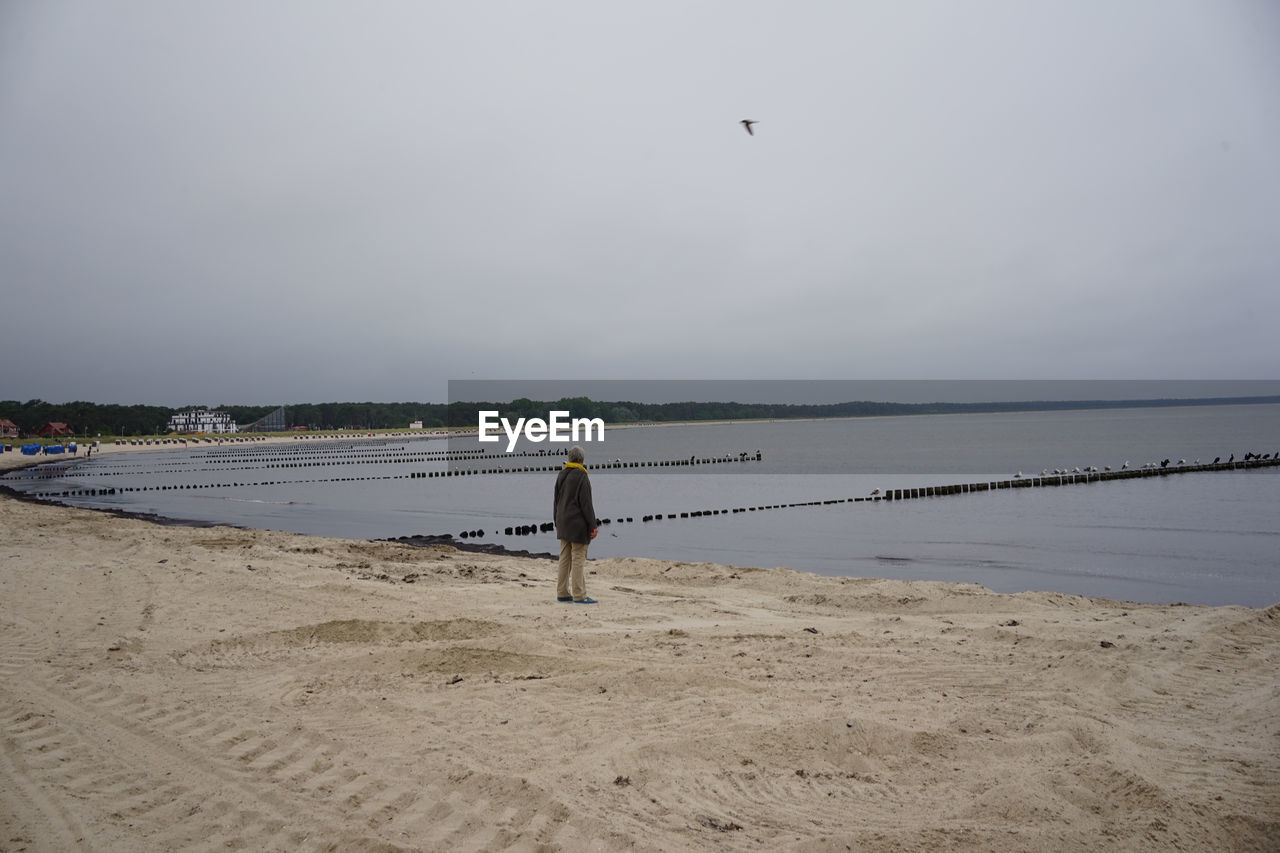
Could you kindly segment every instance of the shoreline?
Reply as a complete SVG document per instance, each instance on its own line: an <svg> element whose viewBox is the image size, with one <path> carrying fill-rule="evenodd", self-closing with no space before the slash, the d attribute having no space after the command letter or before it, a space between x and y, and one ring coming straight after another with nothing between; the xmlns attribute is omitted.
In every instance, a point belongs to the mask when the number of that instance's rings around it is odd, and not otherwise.
<svg viewBox="0 0 1280 853"><path fill-rule="evenodd" d="M32 504L101 514L118 518L138 520L164 527L179 527L202 528L225 527L230 529L255 530L228 523L174 517L158 514L104 507L78 507L56 500L41 498L0 483L0 502L7 499ZM536 553L520 549L510 549L497 544L468 542L447 534L439 535L407 535L398 537L350 541L398 542L415 547L447 546L462 552L532 559L556 559L555 555L545 552ZM19 456L11 465L8 458L0 459L0 473L27 468L58 461L66 462L65 458L55 459ZM131 446L120 446L119 451L159 449L154 446ZM15 455L6 453L4 457Z"/></svg>
<svg viewBox="0 0 1280 853"><path fill-rule="evenodd" d="M824 497L819 501L747 507L732 512L782 509L863 501L887 502L955 496L998 490L1097 482L1104 480L1170 476L1176 474L1235 470L1280 465L1280 458L1267 456L1237 461L1186 464L1181 461L1170 468L1147 465L1127 470L1098 470L1094 468L1075 474L1055 471L1052 476L1022 476L1021 471L1011 480L969 483L956 485L889 489L883 494L870 497ZM1190 602L1212 606L1238 604L1258 608L1266 608L1277 602L1274 595L1217 595L1153 596L1115 583L1102 585L1020 583L1014 584L1001 579L968 572L969 578L1006 592L1059 590L1068 594L1116 598L1154 604ZM446 545L465 552L542 560L557 558L547 550L534 552L528 550L534 543L512 538L508 527L506 540L486 542L477 537L478 531L404 533L398 530L363 531L357 528L336 534L343 537L358 536L362 541L403 543L419 547ZM67 500L69 496L98 494L94 491L55 490L40 492L20 491L0 481L0 492L17 500L58 507L83 509L123 518L134 518L165 526L207 527L222 526L250 529L254 519L227 521L220 518L188 518L174 514L164 515L158 506L134 510L109 505L81 506ZM727 556L729 561L742 560L746 565L764 569L781 566L803 571L823 570L821 566L815 567L802 547L789 558L782 550L765 548L763 552L769 559L750 563L752 558L703 552L701 559L713 560ZM87 458L26 456L0 453L0 472L51 464L68 471ZM920 580L932 577L944 581L954 580L956 572L913 572L886 570L882 567L859 564L855 570L867 574L889 573L889 577L901 580ZM643 549L628 549L619 554L613 549L616 557L631 553L639 558L678 559L689 556L682 551L645 554ZM121 445L112 447L114 453L156 450L154 445ZM276 445L293 443L295 436L277 436L251 440L255 444L270 440ZM681 518L694 519L718 513L689 510L680 512ZM335 535L335 530L311 530L292 525L302 533ZM169 444L167 450L204 449L203 443L189 446ZM634 516L637 522L649 521L649 517ZM164 486L176 489L198 487ZM263 529L289 529L276 526ZM1260 555L1252 554L1253 559L1261 559ZM616 520L630 522L632 518Z"/></svg>
<svg viewBox="0 0 1280 853"><path fill-rule="evenodd" d="M811 850L1191 848L1265 850L1280 840L1280 718L1280 609L1146 605L1048 593L998 594L972 584L828 578L798 572L626 558L590 560L587 591L602 602L591 608L554 602L554 563L389 541L346 540L225 527L171 527L87 510L0 499L0 533L7 546L0 572L0 773L0 829L15 849L450 849Z"/></svg>

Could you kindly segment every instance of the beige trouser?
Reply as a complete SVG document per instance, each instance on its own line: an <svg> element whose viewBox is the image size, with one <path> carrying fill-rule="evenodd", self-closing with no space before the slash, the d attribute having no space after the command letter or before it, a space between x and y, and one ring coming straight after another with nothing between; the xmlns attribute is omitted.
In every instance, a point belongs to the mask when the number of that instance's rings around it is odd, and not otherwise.
<svg viewBox="0 0 1280 853"><path fill-rule="evenodd" d="M586 597L584 577L585 565L587 557L588 545L560 539L559 571L557 589L557 598L567 598L571 597L575 600L581 600Z"/></svg>

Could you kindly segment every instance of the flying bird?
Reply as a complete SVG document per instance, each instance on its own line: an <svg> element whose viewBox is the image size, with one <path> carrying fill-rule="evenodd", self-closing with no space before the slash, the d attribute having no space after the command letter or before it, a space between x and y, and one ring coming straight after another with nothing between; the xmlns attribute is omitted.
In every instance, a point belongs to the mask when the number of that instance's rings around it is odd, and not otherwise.
<svg viewBox="0 0 1280 853"><path fill-rule="evenodd" d="M759 123L755 120L747 120L745 119L740 121L740 122L748 133L750 135L754 135L754 132L752 128L752 124Z"/></svg>

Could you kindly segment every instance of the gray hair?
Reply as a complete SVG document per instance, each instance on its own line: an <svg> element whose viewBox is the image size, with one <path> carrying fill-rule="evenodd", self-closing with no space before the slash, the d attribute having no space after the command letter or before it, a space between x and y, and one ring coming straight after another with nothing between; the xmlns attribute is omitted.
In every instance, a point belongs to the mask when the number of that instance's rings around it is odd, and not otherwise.
<svg viewBox="0 0 1280 853"><path fill-rule="evenodd" d="M575 445L568 450L568 461L581 464L585 459L585 453L581 446Z"/></svg>

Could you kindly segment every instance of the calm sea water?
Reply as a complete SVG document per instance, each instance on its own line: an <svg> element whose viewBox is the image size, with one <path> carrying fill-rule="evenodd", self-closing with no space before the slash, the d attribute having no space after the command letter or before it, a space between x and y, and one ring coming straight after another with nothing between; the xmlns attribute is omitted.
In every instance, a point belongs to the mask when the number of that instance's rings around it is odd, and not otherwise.
<svg viewBox="0 0 1280 853"><path fill-rule="evenodd" d="M1004 593L1035 589L1137 601L1270 606L1280 598L1280 468L1195 473L1057 487L1009 490L906 501L796 505L866 496L878 489L1000 480L1051 470L1215 459L1280 451L1280 405L1250 405L1003 414L981 414L611 429L602 443L587 444L597 513L610 520L591 547L591 557L634 556L764 567L784 566L829 575L974 582ZM446 470L438 452L465 444L420 438L381 438L222 446L179 452L140 452L58 463L58 479L11 474L3 483L28 492L142 487L108 496L62 498L71 503L301 533L363 538L484 531L477 540L540 553L556 550L554 534L506 535L505 528L550 521L552 473L545 471L411 478L409 474ZM749 460L676 468L603 468L605 462L738 457ZM518 456L465 463L475 467L558 465L558 457ZM535 453L547 446L525 444L516 449ZM506 443L482 447L499 453Z"/></svg>

